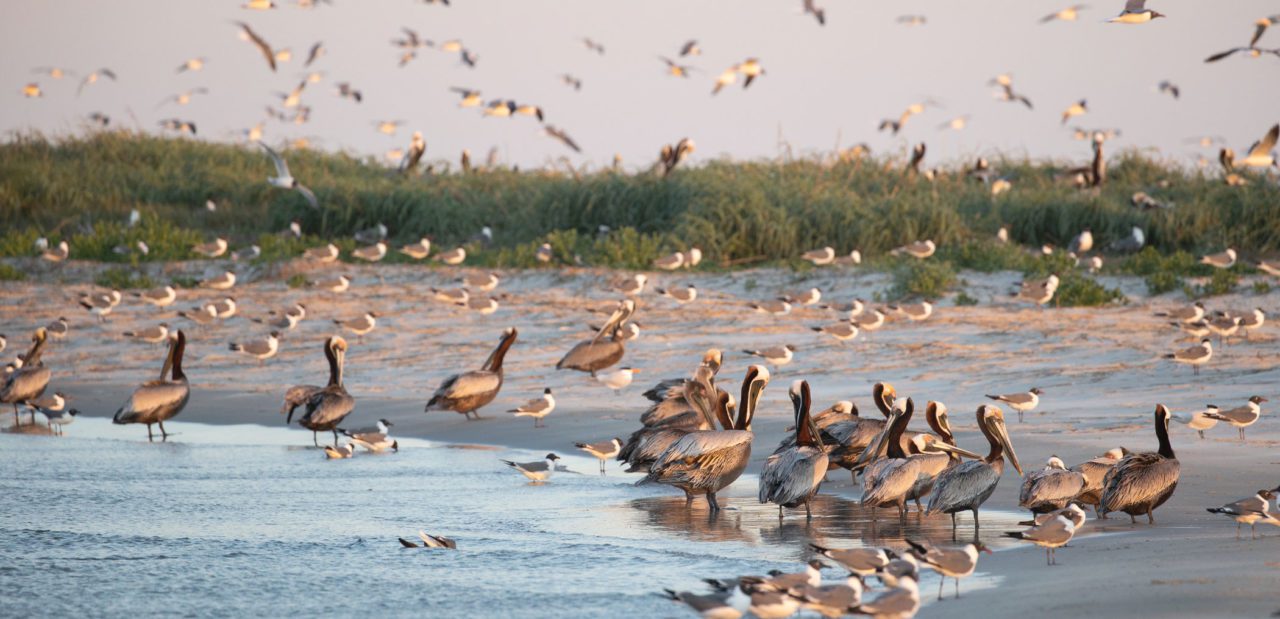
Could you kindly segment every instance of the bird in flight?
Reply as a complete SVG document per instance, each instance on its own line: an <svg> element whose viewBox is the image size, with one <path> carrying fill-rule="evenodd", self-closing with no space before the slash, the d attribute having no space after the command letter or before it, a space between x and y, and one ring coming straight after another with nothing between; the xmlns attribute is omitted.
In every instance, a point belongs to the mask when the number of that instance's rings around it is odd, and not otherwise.
<svg viewBox="0 0 1280 619"><path fill-rule="evenodd" d="M286 161L275 151L260 140L258 143L271 158L275 167L277 176L267 178L268 182L273 186L285 189L295 190L302 194L312 208L318 208L318 203L316 197L312 191L297 181L291 174Z"/></svg>

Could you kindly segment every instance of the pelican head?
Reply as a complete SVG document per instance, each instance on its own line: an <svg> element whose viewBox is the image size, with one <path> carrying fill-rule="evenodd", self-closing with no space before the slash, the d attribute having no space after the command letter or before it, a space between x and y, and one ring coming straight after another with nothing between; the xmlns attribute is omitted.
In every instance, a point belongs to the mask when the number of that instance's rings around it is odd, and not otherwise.
<svg viewBox="0 0 1280 619"><path fill-rule="evenodd" d="M770 378L770 372L763 365L750 365L742 383L740 409L734 429L743 430L749 430L752 418L761 395Z"/></svg>
<svg viewBox="0 0 1280 619"><path fill-rule="evenodd" d="M1003 412L997 407L989 405L983 405L979 410L982 424L988 431L990 436L1000 445L1007 454L1009 460L1019 474L1023 475L1023 470L1014 450L1006 428Z"/></svg>
<svg viewBox="0 0 1280 619"><path fill-rule="evenodd" d="M708 350L707 350L702 359L702 365L706 366L711 370L713 374L717 373L722 365L722 351L719 349L713 348Z"/></svg>
<svg viewBox="0 0 1280 619"><path fill-rule="evenodd" d="M883 382L878 382L873 387L873 399L878 409L887 417L889 417L895 401L897 397L896 391L891 384Z"/></svg>

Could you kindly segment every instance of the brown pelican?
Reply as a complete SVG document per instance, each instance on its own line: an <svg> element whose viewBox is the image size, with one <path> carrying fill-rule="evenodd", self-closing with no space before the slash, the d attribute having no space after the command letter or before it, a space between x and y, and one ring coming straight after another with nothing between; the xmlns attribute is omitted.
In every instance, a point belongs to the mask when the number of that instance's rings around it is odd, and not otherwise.
<svg viewBox="0 0 1280 619"><path fill-rule="evenodd" d="M779 505L779 520L783 515L783 507L794 508L803 504L806 510L806 519L812 520L810 501L821 485L826 473L828 458L817 428L810 415L811 397L808 381L793 381L789 394L793 402L795 422L795 445L776 452L767 459L760 474L758 498L761 503L772 502Z"/></svg>
<svg viewBox="0 0 1280 619"><path fill-rule="evenodd" d="M162 422L173 417L183 410L189 399L190 391L188 380L182 369L181 363L185 350L186 337L180 329L170 344L159 379L143 383L132 395L128 402L115 413L112 423L119 424L142 423L147 425L149 441L153 440L151 425L158 424L162 435L162 441L168 438ZM171 378L165 378L171 370Z"/></svg>
<svg viewBox="0 0 1280 619"><path fill-rule="evenodd" d="M907 446L910 457L919 459L921 467L921 475L908 493L906 499L915 501L918 512L922 514L924 510L920 503L921 498L928 496L932 492L937 476L944 471L961 463L961 457L980 459L981 455L957 447L949 423L946 406L941 402L929 401L926 406L926 421L936 435L922 433L912 437Z"/></svg>
<svg viewBox="0 0 1280 619"><path fill-rule="evenodd" d="M1005 451L1011 463L1021 476L1022 470L1007 433L1003 413L997 406L981 405L976 412L978 426L990 444L990 450L986 458L961 464L945 471L938 476L928 507L928 514L945 513L952 515L953 534L956 526L955 514L960 511L972 511L975 519L975 531L979 528L978 509L990 496L997 486L1004 470Z"/></svg>
<svg viewBox="0 0 1280 619"><path fill-rule="evenodd" d="M884 453L885 457L877 460L867 467L864 473L862 505L874 507L898 506L901 518L906 516L906 502L923 494L923 487L930 484L934 476L947 469L951 462L951 454L955 453L977 458L977 454L958 449L932 435L918 434L910 440L915 453L908 455L903 448L902 436L914 411L913 401L908 397L904 411L894 411L889 423L869 451L877 454Z"/></svg>
<svg viewBox="0 0 1280 619"><path fill-rule="evenodd" d="M313 444L318 445L316 434L320 431L329 431L333 433L336 448L338 437L337 427L354 408L354 398L348 393L343 384L344 363L347 344L343 338L334 336L326 340L324 351L330 367L330 376L326 387L315 392L305 402L306 410L298 424L313 431ZM291 409L285 423L291 422L293 412Z"/></svg>
<svg viewBox="0 0 1280 619"><path fill-rule="evenodd" d="M656 403L641 416L642 428L632 433L617 455L617 459L630 465L626 472L647 471L652 463L669 447L686 434L692 431L714 429L714 421L695 407L695 402L701 404L704 391L709 394L714 388L716 395L715 406L717 415L723 399L724 414L728 416L733 407L732 397L725 393L724 398L719 398L722 391L712 385L715 375L721 366L722 352L716 349L709 349L691 379L678 379L663 381L644 394Z"/></svg>
<svg viewBox="0 0 1280 619"><path fill-rule="evenodd" d="M863 418L858 416L856 407L852 409L850 419L835 422L823 428L823 442L832 447L829 456L829 463L838 467L848 469L852 472L854 484L857 480L858 462L866 449L884 429L887 420L891 413L896 396L893 386L887 383L877 383L873 388L873 401L885 419Z"/></svg>
<svg viewBox="0 0 1280 619"><path fill-rule="evenodd" d="M1120 447L1109 450L1101 456L1082 463L1071 468L1075 472L1080 473L1084 479L1084 484L1074 501L1084 504L1091 505L1095 508L1095 514L1100 501L1105 477L1120 459L1129 454L1127 449ZM1099 517L1105 517L1099 513Z"/></svg>
<svg viewBox="0 0 1280 619"><path fill-rule="evenodd" d="M0 390L0 403L13 404L16 425L20 425L18 404L31 405L31 401L41 396L48 386L51 376L51 370L43 365L40 358L47 340L47 330L43 327L36 329L32 339L32 345L24 356L22 366L9 374Z"/></svg>
<svg viewBox="0 0 1280 619"><path fill-rule="evenodd" d="M447 378L436 391L425 407L426 412L437 410L450 410L462 414L470 420L472 414L479 420L478 409L488 404L494 400L502 387L504 376L503 366L504 358L517 337L517 330L512 327L505 330L498 345L479 370L454 375Z"/></svg>
<svg viewBox="0 0 1280 619"><path fill-rule="evenodd" d="M960 598L959 587L959 579L973 575L980 552L992 554L991 550L980 541L967 544L959 549L942 549L924 546L909 539L904 540L916 551L917 558L925 565L933 569L941 576L938 596L938 600L943 600L943 587L947 577L955 578L956 588L955 598Z"/></svg>
<svg viewBox="0 0 1280 619"><path fill-rule="evenodd" d="M556 370L567 369L589 372L593 377L598 370L612 366L620 362L624 354L624 341L617 329L635 312L635 301L628 299L619 303L612 315L592 339L579 342L557 363ZM602 339L607 334L610 338Z"/></svg>
<svg viewBox="0 0 1280 619"><path fill-rule="evenodd" d="M1045 513L1063 508L1070 501L1074 499L1083 491L1085 484L1084 474L1067 469L1064 462L1056 456L1051 456L1042 470L1029 473L1024 478L1019 497L1019 506L1028 509L1034 514Z"/></svg>
<svg viewBox="0 0 1280 619"><path fill-rule="evenodd" d="M1235 520L1237 524L1237 540L1240 540L1240 525L1246 523L1251 525L1251 540L1256 537L1256 523L1260 521L1275 525L1280 527L1280 519L1269 513L1270 501L1276 498L1276 493L1280 491L1280 487L1269 490L1259 490L1254 496L1236 501L1216 508L1207 508L1208 513L1223 514Z"/></svg>
<svg viewBox="0 0 1280 619"><path fill-rule="evenodd" d="M1131 522L1136 522L1136 515L1146 513L1150 523L1155 524L1153 511L1170 498L1176 488L1180 474L1180 464L1169 442L1168 425L1171 414L1163 404L1157 404L1154 415L1155 430L1159 445L1158 452L1133 453L1120 460L1106 476L1099 508L1102 514L1114 511L1125 512L1131 516Z"/></svg>
<svg viewBox="0 0 1280 619"><path fill-rule="evenodd" d="M720 395L719 420L725 429L692 432L680 438L657 459L650 468L650 473L636 484L659 483L675 486L685 491L688 496L687 505L695 494L705 494L708 505L713 512L720 511L715 494L735 481L745 469L749 459L753 434L750 429L756 405L770 377L768 370L762 366L751 365L742 384L740 409L731 426L724 406L728 396ZM711 422L710 403L704 400L700 408ZM709 391L706 400L714 396L715 391Z"/></svg>

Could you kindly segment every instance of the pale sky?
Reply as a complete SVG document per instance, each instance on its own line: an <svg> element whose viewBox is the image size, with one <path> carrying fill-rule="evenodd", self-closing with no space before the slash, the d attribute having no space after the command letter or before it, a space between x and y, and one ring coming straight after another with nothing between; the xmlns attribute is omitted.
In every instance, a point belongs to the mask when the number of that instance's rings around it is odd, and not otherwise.
<svg viewBox="0 0 1280 619"><path fill-rule="evenodd" d="M1120 0L1093 0L1076 22L1038 23L1039 18L1071 4L1073 0L817 0L828 12L825 28L801 12L801 0L453 0L451 8L409 0L338 0L310 11L283 0L279 9L263 12L241 9L242 0L6 0L0 10L0 129L9 132L34 128L56 136L78 131L89 112L105 112L116 125L159 132L158 120L174 117L196 121L202 140L233 141L265 117L264 108L301 81L306 51L321 40L329 52L313 66L327 77L303 92L303 104L313 107L310 124L266 123L267 142L307 137L318 147L372 156L408 144L413 129L425 133L429 159L455 160L464 147L480 158L495 145L505 162L531 167L567 154L575 164L607 165L617 152L632 169L652 162L661 145L689 136L699 145L693 160L770 158L779 155L779 135L800 156L867 141L875 152L904 151L908 142L928 142L928 166L977 154L1086 159L1090 150L1060 125L1061 112L1077 99L1087 98L1091 113L1067 125L1123 130L1111 149L1142 148L1186 163L1217 153L1186 141L1201 135L1220 136L1240 152L1280 119L1280 58L1236 56L1212 65L1202 61L1212 53L1247 44L1257 18L1280 12L1274 0L1149 0L1169 18L1138 26L1101 23L1124 5ZM508 98L544 106L548 122L568 132L585 150L579 156L541 133L533 117L485 118L475 109L460 109L450 86L478 88L486 98ZM451 53L425 49L405 68L396 67L399 53L390 43L404 25L437 42L457 38L480 57L472 70ZM746 91L736 84L712 98L709 90L720 71L749 57L759 58L767 73ZM276 48L291 47L294 58L273 74L255 47L239 39L235 20L246 21ZM683 59L701 70L688 79L668 77L658 55L676 57L681 44L697 38L704 55ZM930 97L940 105L910 120L899 137L877 132L878 122ZM1012 73L1016 90L1032 99L1036 110L997 101L987 82L1002 71ZM81 76L107 66L121 79L93 84L75 96ZM159 104L167 97L198 86L210 89L187 105ZM348 81L365 93L362 105L334 95L337 81ZM372 124L378 119L407 121L394 138L377 133ZM175 74L176 66L195 55L209 58L201 72ZM1182 88L1181 101L1156 92L1156 84L1168 78ZM971 117L964 132L938 130L938 126L960 114ZM58 81L32 71L54 65L78 73ZM901 14L925 14L927 24L910 28L895 22ZM39 82L45 97L27 100L20 91L27 82ZM1280 48L1279 27L1263 37L1260 47ZM584 35L607 46L603 57L585 48ZM577 93L559 80L563 72L583 79Z"/></svg>

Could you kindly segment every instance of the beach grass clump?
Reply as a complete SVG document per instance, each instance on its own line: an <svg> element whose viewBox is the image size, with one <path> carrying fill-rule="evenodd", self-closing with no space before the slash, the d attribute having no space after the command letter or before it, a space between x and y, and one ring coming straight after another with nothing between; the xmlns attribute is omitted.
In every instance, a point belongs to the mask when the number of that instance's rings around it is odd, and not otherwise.
<svg viewBox="0 0 1280 619"><path fill-rule="evenodd" d="M1257 280L1253 282L1252 287L1254 294L1261 295L1265 295L1271 293L1272 287L1270 283L1264 280Z"/></svg>
<svg viewBox="0 0 1280 619"><path fill-rule="evenodd" d="M1155 296L1182 289L1185 285L1184 280L1176 274L1168 271L1161 271L1145 276L1144 281L1149 295Z"/></svg>
<svg viewBox="0 0 1280 619"><path fill-rule="evenodd" d="M888 291L887 296L893 299L917 298L928 299L937 299L948 293L957 282L957 274L951 263L939 260L920 260L912 259L903 262L894 268L892 288Z"/></svg>
<svg viewBox="0 0 1280 619"><path fill-rule="evenodd" d="M858 248L873 265L890 249L920 239L933 239L954 268L984 271L1025 269L1026 256L1017 245L996 246L994 232L1005 225L1016 244L1066 246L1084 227L1090 228L1100 249L1140 226L1156 256L1178 255L1173 265L1135 265L1143 278L1160 268L1177 268L1180 276L1200 275L1182 258L1232 247L1248 256L1280 252L1280 186L1262 181L1231 188L1214 175L1131 151L1112 156L1108 182L1098 190L1079 191L1061 177L1064 163L995 157L992 166L1012 182L1012 190L993 197L988 185L965 174L971 162L940 165L935 180L904 174L892 156L832 162L821 157L747 161L710 160L677 171L666 178L642 171L536 169L519 171L500 165L463 173L394 174L373 159L302 149L286 150L292 171L316 192L322 208L310 209L299 194L244 180L270 175L271 161L255 147L116 131L50 139L34 133L16 134L0 145L0 217L7 225L0 237L0 256L32 256L35 237L69 241L73 258L117 262L188 259L191 245L224 235L236 247L256 242L263 247L263 261L295 256L303 247L341 239L381 222L389 226L392 247L427 236L441 249L464 244L486 224L494 229L494 243L475 254L479 265L532 266L532 251L543 242L552 242L557 262L628 268L646 267L656 255L698 245L711 268L788 264L805 251L829 245L842 254ZM1139 210L1128 202L1135 191L1146 192L1171 208ZM298 219L307 240L266 240ZM115 254L112 249L142 240L152 249L149 255ZM130 228L126 223L133 208L144 214L141 224ZM602 224L614 231L600 238Z"/></svg>
<svg viewBox="0 0 1280 619"><path fill-rule="evenodd" d="M1208 280L1187 290L1188 297L1197 298L1226 295L1235 291L1240 281L1240 274L1234 269L1216 269Z"/></svg>
<svg viewBox="0 0 1280 619"><path fill-rule="evenodd" d="M113 267L100 271L94 278L95 284L104 288L121 290L153 288L156 284L149 275L138 273L128 268Z"/></svg>
<svg viewBox="0 0 1280 619"><path fill-rule="evenodd" d="M1119 289L1105 287L1093 278L1076 271L1070 271L1065 276L1060 275L1060 284L1053 301L1058 307L1094 307L1122 303L1128 300Z"/></svg>
<svg viewBox="0 0 1280 619"><path fill-rule="evenodd" d="M26 277L26 273L20 269L8 263L0 263L0 281L23 281Z"/></svg>
<svg viewBox="0 0 1280 619"><path fill-rule="evenodd" d="M976 298L969 295L967 291L961 290L954 298L954 302L956 306L974 306L979 304L979 300Z"/></svg>

